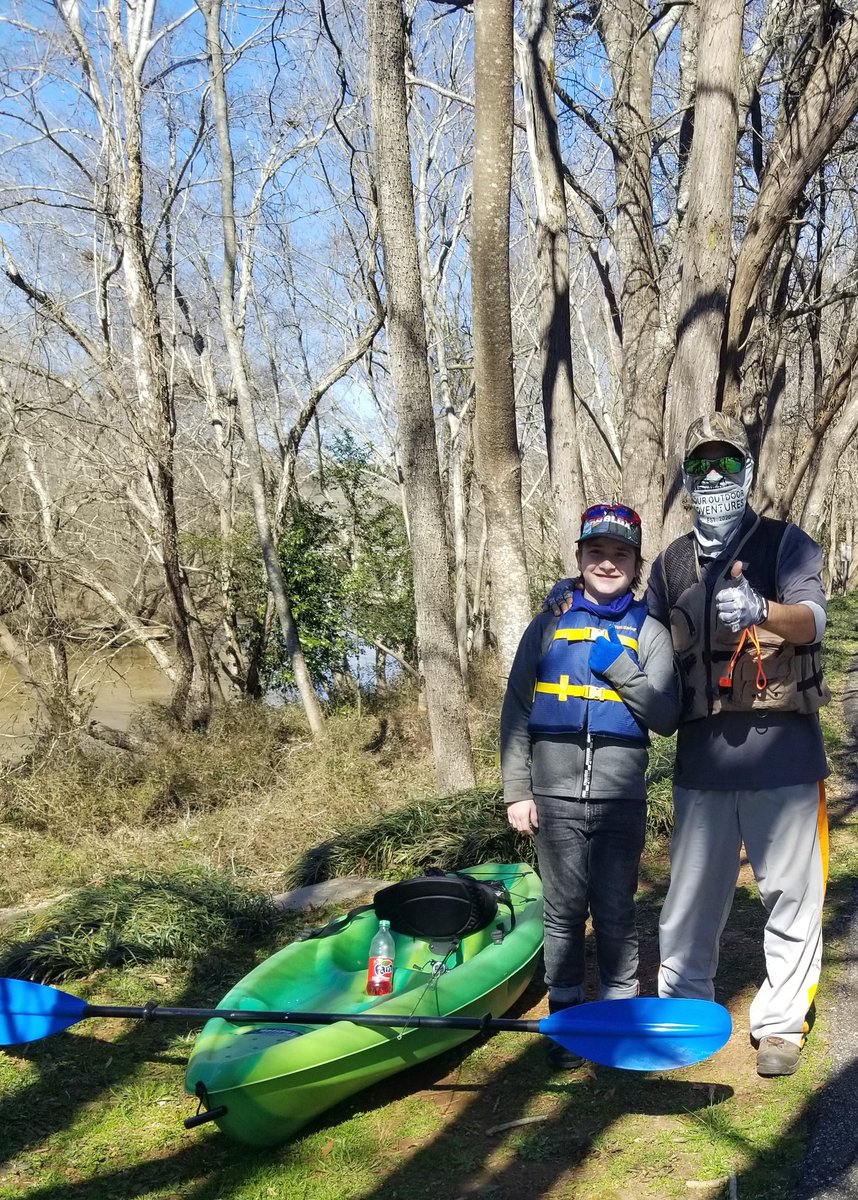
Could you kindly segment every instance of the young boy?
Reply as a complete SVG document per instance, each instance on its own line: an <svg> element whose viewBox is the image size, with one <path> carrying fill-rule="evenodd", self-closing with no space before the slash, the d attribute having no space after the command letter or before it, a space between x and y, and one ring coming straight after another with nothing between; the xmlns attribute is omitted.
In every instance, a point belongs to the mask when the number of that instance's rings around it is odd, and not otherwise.
<svg viewBox="0 0 858 1200"><path fill-rule="evenodd" d="M583 512L577 555L580 576L569 610L559 618L549 611L537 615L523 635L510 674L501 714L501 763L509 823L515 830L535 837L545 896L545 976L551 1013L585 1000L585 924L589 912L595 933L599 1000L637 996L638 944L634 901L645 834L648 729L666 735L676 731L680 707L669 631L647 615L646 605L633 597L642 567L640 517L623 504L596 504ZM555 1044L548 1053L555 1067L576 1067L581 1060Z"/></svg>

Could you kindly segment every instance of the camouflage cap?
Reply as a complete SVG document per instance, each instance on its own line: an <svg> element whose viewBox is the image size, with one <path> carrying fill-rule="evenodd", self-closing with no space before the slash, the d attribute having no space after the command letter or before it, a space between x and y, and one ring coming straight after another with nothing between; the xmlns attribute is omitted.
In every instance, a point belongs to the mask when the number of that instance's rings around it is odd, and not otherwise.
<svg viewBox="0 0 858 1200"><path fill-rule="evenodd" d="M684 457L690 457L699 446L709 442L725 442L736 448L746 457L751 455L746 431L741 421L722 412L715 412L695 419L688 427L685 438Z"/></svg>

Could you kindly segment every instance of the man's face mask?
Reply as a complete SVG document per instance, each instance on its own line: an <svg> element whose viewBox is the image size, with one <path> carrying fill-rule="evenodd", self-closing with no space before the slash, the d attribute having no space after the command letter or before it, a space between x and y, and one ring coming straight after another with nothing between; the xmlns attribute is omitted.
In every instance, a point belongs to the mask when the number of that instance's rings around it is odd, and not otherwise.
<svg viewBox="0 0 858 1200"><path fill-rule="evenodd" d="M683 481L695 512L695 524L717 537L733 528L742 519L753 477L753 461L735 452L711 458L698 455L691 456L683 462Z"/></svg>

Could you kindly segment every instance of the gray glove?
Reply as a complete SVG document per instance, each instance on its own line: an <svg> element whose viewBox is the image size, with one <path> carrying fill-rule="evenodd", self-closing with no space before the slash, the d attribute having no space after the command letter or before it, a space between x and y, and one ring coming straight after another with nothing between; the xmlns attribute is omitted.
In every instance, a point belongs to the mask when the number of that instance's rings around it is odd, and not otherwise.
<svg viewBox="0 0 858 1200"><path fill-rule="evenodd" d="M740 573L734 580L734 586L722 590L716 594L715 601L718 620L734 633L765 621L768 614L768 606L766 600L751 588L744 575Z"/></svg>

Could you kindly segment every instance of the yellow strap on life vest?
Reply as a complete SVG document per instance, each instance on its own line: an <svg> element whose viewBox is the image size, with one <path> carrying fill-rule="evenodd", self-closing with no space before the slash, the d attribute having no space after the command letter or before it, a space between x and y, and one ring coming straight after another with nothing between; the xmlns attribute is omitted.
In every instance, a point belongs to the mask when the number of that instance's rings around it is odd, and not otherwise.
<svg viewBox="0 0 858 1200"><path fill-rule="evenodd" d="M554 640L565 640L569 642L595 641L601 638L608 638L608 633L605 629L593 627L580 627L576 628L559 629L554 632ZM619 640L621 644L637 653L638 649L638 641L634 638L619 634Z"/></svg>
<svg viewBox="0 0 858 1200"><path fill-rule="evenodd" d="M581 698L596 701L613 701L622 702L620 695L611 689L597 687L589 685L570 685L568 675L561 675L558 683L536 682L534 689L534 698L537 692L541 692L557 696L559 701L564 702L571 697Z"/></svg>

